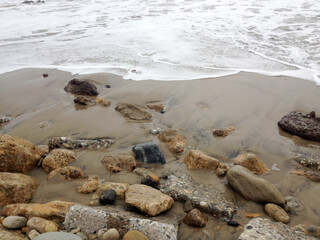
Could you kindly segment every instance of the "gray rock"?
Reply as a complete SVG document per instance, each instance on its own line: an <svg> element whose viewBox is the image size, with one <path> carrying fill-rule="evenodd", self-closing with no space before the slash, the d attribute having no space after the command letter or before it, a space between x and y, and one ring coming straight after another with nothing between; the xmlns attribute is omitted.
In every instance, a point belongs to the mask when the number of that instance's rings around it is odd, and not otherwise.
<svg viewBox="0 0 320 240"><path fill-rule="evenodd" d="M244 226L244 230L240 236L239 236L238 240L275 240L273 239L282 240L316 240L316 238L311 237L307 236L304 232L290 227L282 223L272 222L271 220L264 218L256 218L251 220L248 224Z"/></svg>
<svg viewBox="0 0 320 240"><path fill-rule="evenodd" d="M273 203L281 205L285 204L285 199L276 186L269 182L261 178L260 178L253 174L247 169L239 165L231 167L228 171L226 175L228 182L234 189L243 195L246 199L261 203Z"/></svg>
<svg viewBox="0 0 320 240"><path fill-rule="evenodd" d="M78 236L76 235L71 233L61 232L49 232L41 234L35 238L33 239L36 240L69 240L83 240Z"/></svg>
<svg viewBox="0 0 320 240"><path fill-rule="evenodd" d="M86 80L72 79L67 85L64 89L67 92L71 92L72 94L79 95L83 95L94 96L98 95L97 89L95 85L92 83Z"/></svg>
<svg viewBox="0 0 320 240"><path fill-rule="evenodd" d="M183 173L175 172L174 174L170 175L165 179L160 179L160 191L171 196L175 200L183 202L189 200L193 208L197 208L222 220L229 221L236 212L237 210L233 205L226 200L223 193L218 191L210 190L210 191L203 185L195 181L192 177L187 175Z"/></svg>
<svg viewBox="0 0 320 240"><path fill-rule="evenodd" d="M105 138L89 139L74 139L66 137L54 137L49 139L49 141L48 145L50 149L58 148L73 149L81 148L86 149L106 149L110 147L116 141L109 139Z"/></svg>
<svg viewBox="0 0 320 240"><path fill-rule="evenodd" d="M297 214L297 213L305 210L304 206L300 201L298 198L291 196L287 196L285 197L286 203L286 205L289 209L289 213L293 214Z"/></svg>
<svg viewBox="0 0 320 240"><path fill-rule="evenodd" d="M0 116L0 124L5 123L6 123L12 120L14 118L7 116Z"/></svg>
<svg viewBox="0 0 320 240"><path fill-rule="evenodd" d="M166 161L162 152L158 145L152 142L146 142L148 143L144 143L138 144L132 147L132 150L135 154L136 159L141 162L148 163L166 164Z"/></svg>
<svg viewBox="0 0 320 240"><path fill-rule="evenodd" d="M26 226L27 224L28 219L24 217L20 216L9 216L5 218L2 223L3 226L9 229L20 229Z"/></svg>

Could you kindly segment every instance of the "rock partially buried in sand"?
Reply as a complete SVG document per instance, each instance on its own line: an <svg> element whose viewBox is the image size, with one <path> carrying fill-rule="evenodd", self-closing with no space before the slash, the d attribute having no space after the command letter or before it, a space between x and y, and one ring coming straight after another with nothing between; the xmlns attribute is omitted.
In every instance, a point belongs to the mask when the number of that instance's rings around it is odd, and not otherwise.
<svg viewBox="0 0 320 240"><path fill-rule="evenodd" d="M290 217L288 215L285 211L285 210L278 206L279 205L271 204L266 204L265 206L265 210L268 215L278 222L287 223L290 221Z"/></svg>
<svg viewBox="0 0 320 240"><path fill-rule="evenodd" d="M152 115L148 112L142 108L138 106L132 104L126 103L121 103L116 106L115 110L121 113L123 116L128 118L132 120L148 120L152 118Z"/></svg>
<svg viewBox="0 0 320 240"><path fill-rule="evenodd" d="M136 166L136 162L135 158L131 155L123 155L119 154L121 155L116 155L112 156L112 155L104 157L101 162L105 165L108 170L112 172L119 172L125 170L131 172L135 169Z"/></svg>
<svg viewBox="0 0 320 240"><path fill-rule="evenodd" d="M166 143L168 146L171 152L178 153L180 153L184 151L186 143L186 138L180 133L176 130L174 129L170 129L163 132L158 135L159 140Z"/></svg>
<svg viewBox="0 0 320 240"><path fill-rule="evenodd" d="M243 195L246 199L261 203L273 203L281 205L285 204L285 199L276 186L269 182L264 179L260 178L256 176L247 169L239 165L231 167L228 171L226 175L228 182L234 189Z"/></svg>
<svg viewBox="0 0 320 240"><path fill-rule="evenodd" d="M48 145L50 149L58 148L73 149L81 148L84 149L93 149L97 150L102 149L106 149L110 147L116 141L107 138L87 139L74 139L66 137L52 137L54 138L50 138Z"/></svg>
<svg viewBox="0 0 320 240"><path fill-rule="evenodd" d="M44 153L33 144L21 138L7 135L0 135L0 172L11 172L26 173L32 169L37 165L43 154Z"/></svg>
<svg viewBox="0 0 320 240"><path fill-rule="evenodd" d="M213 135L219 137L224 137L228 136L231 132L235 130L235 127L234 126L230 126L224 129L214 129L212 132Z"/></svg>
<svg viewBox="0 0 320 240"><path fill-rule="evenodd" d="M246 168L252 172L255 173L263 173L268 171L268 169L264 164L263 162L262 162L257 158L255 154L249 153L245 153L247 154L242 154L238 156L234 159L234 164L236 165L240 165Z"/></svg>
<svg viewBox="0 0 320 240"><path fill-rule="evenodd" d="M88 178L87 174L83 172L80 168L72 166L68 166L64 167L58 168L50 172L48 176L48 179L55 178L53 177L59 176L61 180L62 179L66 180L77 179L84 179Z"/></svg>
<svg viewBox="0 0 320 240"><path fill-rule="evenodd" d="M74 102L81 105L86 105L91 106L96 104L97 103L93 100L89 99L84 96L79 96L75 98L74 97Z"/></svg>
<svg viewBox="0 0 320 240"><path fill-rule="evenodd" d="M0 175L0 206L2 205L16 203L28 203L32 199L38 188L40 184L37 180L29 176L17 173L13 173L1 172Z"/></svg>
<svg viewBox="0 0 320 240"><path fill-rule="evenodd" d="M184 223L190 225L190 226L199 227L205 227L207 223L208 219L206 216L197 209L193 209L187 214L183 220Z"/></svg>
<svg viewBox="0 0 320 240"><path fill-rule="evenodd" d="M296 135L308 140L319 141L320 141L320 118L316 118L315 113L316 112L312 112L308 114L304 114L299 112L294 111L284 116L278 123L278 124L281 129L294 135Z"/></svg>
<svg viewBox="0 0 320 240"><path fill-rule="evenodd" d="M83 95L94 96L98 95L97 89L95 85L92 83L86 80L72 79L67 85L64 89L67 92L69 92L76 95Z"/></svg>
<svg viewBox="0 0 320 240"><path fill-rule="evenodd" d="M152 142L146 142L148 143L144 143L138 144L132 147L132 149L135 154L136 159L141 162L148 163L164 164L167 162L166 161L162 152L158 145Z"/></svg>
<svg viewBox="0 0 320 240"><path fill-rule="evenodd" d="M111 104L112 103L108 100L104 98L97 97L95 100L96 103L105 107L109 107Z"/></svg>
<svg viewBox="0 0 320 240"><path fill-rule="evenodd" d="M72 162L76 159L76 154L72 151L64 149L54 149L43 159L42 166L44 170L48 173L58 168L64 167L65 166Z"/></svg>
<svg viewBox="0 0 320 240"><path fill-rule="evenodd" d="M127 190L129 186L129 184L127 183L118 183L110 182L106 182L99 185L97 190L93 197L93 199L99 199L99 197L102 191L110 189L116 190L115 191L118 198L123 199L125 198L125 193Z"/></svg>
<svg viewBox="0 0 320 240"><path fill-rule="evenodd" d="M28 220L27 225L30 229L34 229L40 233L50 232L54 232L58 231L58 225L55 223L39 217L33 217Z"/></svg>
<svg viewBox="0 0 320 240"><path fill-rule="evenodd" d="M164 109L164 108L163 104L147 104L147 107L152 110L159 112L163 111Z"/></svg>
<svg viewBox="0 0 320 240"><path fill-rule="evenodd" d="M77 191L80 193L85 193L85 194L94 192L98 189L99 181L99 180L98 176L90 176L88 180L89 181L84 182L81 186L77 187Z"/></svg>

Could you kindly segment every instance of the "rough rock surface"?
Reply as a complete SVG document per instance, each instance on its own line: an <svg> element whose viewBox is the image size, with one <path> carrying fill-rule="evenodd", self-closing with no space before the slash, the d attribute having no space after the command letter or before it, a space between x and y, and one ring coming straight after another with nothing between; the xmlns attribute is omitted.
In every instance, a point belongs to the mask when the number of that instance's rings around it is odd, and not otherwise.
<svg viewBox="0 0 320 240"><path fill-rule="evenodd" d="M222 129L214 129L212 132L213 135L219 137L224 137L228 136L231 132L235 130L235 127L233 126L229 126L229 127Z"/></svg>
<svg viewBox="0 0 320 240"><path fill-rule="evenodd" d="M12 231L8 230L3 227L0 224L0 239L3 240L28 240L28 238L24 236L24 235L20 233L22 232Z"/></svg>
<svg viewBox="0 0 320 240"><path fill-rule="evenodd" d="M289 216L284 209L283 209L277 205L272 203L270 204L266 204L265 206L265 210L268 215L278 222L287 223L290 221L290 217Z"/></svg>
<svg viewBox="0 0 320 240"><path fill-rule="evenodd" d="M135 169L136 165L136 161L134 157L131 155L113 155L115 156L109 155L111 156L105 156L102 160L101 162L105 165L108 170L112 172L119 172L125 170L131 172Z"/></svg>
<svg viewBox="0 0 320 240"><path fill-rule="evenodd" d="M95 85L92 83L86 80L72 79L67 85L64 89L67 92L69 92L76 95L83 95L94 96L98 95L97 89Z"/></svg>
<svg viewBox="0 0 320 240"><path fill-rule="evenodd" d="M75 179L87 179L88 177L89 176L80 169L80 168L72 166L64 166L66 167L61 167L54 170L49 173L48 178L49 179L53 178L57 176L60 176L60 179L68 180Z"/></svg>
<svg viewBox="0 0 320 240"><path fill-rule="evenodd" d="M49 173L54 170L68 165L69 163L73 162L76 158L76 154L72 151L64 149L54 149L43 159L42 166L44 170L48 173Z"/></svg>
<svg viewBox="0 0 320 240"><path fill-rule="evenodd" d="M142 108L136 105L131 104L127 103L121 103L116 106L115 110L121 113L123 116L128 118L132 120L148 120L152 118L152 115L148 112Z"/></svg>
<svg viewBox="0 0 320 240"><path fill-rule="evenodd" d="M152 142L146 142L148 143L143 143L135 145L132 147L132 151L135 153L135 157L138 161L146 163L151 163L164 164L167 162L166 161L162 152L158 145Z"/></svg>
<svg viewBox="0 0 320 240"><path fill-rule="evenodd" d="M148 177L145 178L141 180L141 184L143 184L151 187L157 189L159 189L159 181L156 181L152 178L148 176Z"/></svg>
<svg viewBox="0 0 320 240"><path fill-rule="evenodd" d="M119 232L121 237L130 230L136 230L141 232L153 240L177 240L177 231L178 225L176 222L174 225L160 222L154 220L146 219L142 216L131 212L125 211L121 208L113 206L106 206L94 208L86 206L74 205L67 214L64 222L64 226L68 231L75 229L80 228L82 233L89 234L104 228L116 228Z"/></svg>
<svg viewBox="0 0 320 240"><path fill-rule="evenodd" d="M28 219L24 217L20 216L9 216L5 218L2 223L3 226L9 229L20 229L26 226L27 224Z"/></svg>
<svg viewBox="0 0 320 240"><path fill-rule="evenodd" d="M163 212L169 210L173 206L174 200L167 195L160 192L160 191L148 186L140 184L135 184L130 186L126 192L125 197L125 201L127 205L133 206L137 208L142 212L150 216L155 216Z"/></svg>
<svg viewBox="0 0 320 240"><path fill-rule="evenodd" d="M37 165L43 154L44 153L33 144L21 138L7 135L0 135L0 172L11 172L26 173L32 169Z"/></svg>
<svg viewBox="0 0 320 240"><path fill-rule="evenodd" d="M315 182L320 182L320 174L319 172L315 172L303 170L291 170L291 172L290 173L295 175L304 176L311 180Z"/></svg>
<svg viewBox="0 0 320 240"><path fill-rule="evenodd" d="M37 146L39 150L40 149L43 153L44 155L49 153L50 150L49 149L48 145L39 145Z"/></svg>
<svg viewBox="0 0 320 240"><path fill-rule="evenodd" d="M251 220L248 224L244 226L244 230L240 236L239 236L238 240L269 240L273 239L282 240L316 240L316 238L310 237L306 235L303 231L296 230L282 223L272 222L271 220L264 218L256 218Z"/></svg>
<svg viewBox="0 0 320 240"><path fill-rule="evenodd" d="M158 176L147 169L145 168L136 168L133 172L137 174L137 175L144 176L142 177L146 178L148 177L153 179L154 181L159 182L159 178Z"/></svg>
<svg viewBox="0 0 320 240"><path fill-rule="evenodd" d="M199 227L205 227L207 223L208 219L204 214L197 209L190 210L183 220L184 223L190 225L190 226Z"/></svg>
<svg viewBox="0 0 320 240"><path fill-rule="evenodd" d="M116 198L116 194L115 190L111 189L106 190L102 191L99 197L99 203L103 205L112 204L115 202Z"/></svg>
<svg viewBox="0 0 320 240"><path fill-rule="evenodd" d="M81 237L80 237L76 235L71 233L61 232L48 232L40 235L33 239L36 240L82 240Z"/></svg>
<svg viewBox="0 0 320 240"><path fill-rule="evenodd" d="M18 215L20 216L24 216L28 218L35 217L41 217L49 220L62 221L64 220L66 214L71 206L75 204L76 203L69 202L57 201L53 201L45 204L29 203L31 204L13 204L5 206L2 211L2 215L7 216L14 216Z"/></svg>
<svg viewBox="0 0 320 240"><path fill-rule="evenodd" d="M104 98L97 97L95 100L95 104L96 103L105 107L109 107L111 104L112 103L108 100Z"/></svg>
<svg viewBox="0 0 320 240"><path fill-rule="evenodd" d="M281 129L294 135L296 135L309 140L320 141L320 118L316 118L314 111L308 114L305 114L298 112L293 111L283 117L282 118L278 123L278 124Z"/></svg>
<svg viewBox="0 0 320 240"><path fill-rule="evenodd" d="M14 118L7 116L0 116L0 124L6 123L12 120Z"/></svg>
<svg viewBox="0 0 320 240"><path fill-rule="evenodd" d="M142 233L138 231L134 230L132 230L128 232L124 235L123 240L149 240L149 238Z"/></svg>
<svg viewBox="0 0 320 240"><path fill-rule="evenodd" d="M289 213L292 214L296 214L300 212L305 210L305 208L304 206L298 198L291 196L287 196L285 197L286 203L286 207L290 208L289 209Z"/></svg>
<svg viewBox="0 0 320 240"><path fill-rule="evenodd" d="M255 202L266 203L273 203L281 205L285 204L285 199L276 186L269 182L264 179L258 177L252 173L247 169L239 165L237 165L230 168L227 173L226 177L230 185L237 191L243 195L246 199L251 200Z"/></svg>
<svg viewBox="0 0 320 240"><path fill-rule="evenodd" d="M98 188L99 183L99 179L98 176L89 176L88 181L84 182L82 185L77 188L77 191L80 193L86 193L84 194L95 192Z"/></svg>
<svg viewBox="0 0 320 240"><path fill-rule="evenodd" d="M116 193L118 198L123 199L125 198L125 193L127 190L129 186L129 184L125 183L119 183L109 182L105 182L101 184L100 183L97 190L93 197L93 199L99 199L99 197L102 191L106 190L111 189L115 190Z"/></svg>
<svg viewBox="0 0 320 240"><path fill-rule="evenodd" d="M76 96L78 97L74 98L74 102L81 105L86 105L91 106L96 104L96 102L95 101L88 98L84 96Z"/></svg>
<svg viewBox="0 0 320 240"><path fill-rule="evenodd" d="M320 156L311 156L311 157L308 155L300 153L295 153L295 157L294 155L293 160L294 160L303 166L309 168L313 170L320 171Z"/></svg>
<svg viewBox="0 0 320 240"><path fill-rule="evenodd" d="M163 104L147 104L147 107L152 110L159 112L163 111L164 109L164 108Z"/></svg>
<svg viewBox="0 0 320 240"><path fill-rule="evenodd" d="M176 130L174 129L170 129L163 132L158 135L159 140L166 143L168 146L171 152L178 153L180 153L184 151L186 143L186 138L180 133Z"/></svg>
<svg viewBox="0 0 320 240"><path fill-rule="evenodd" d="M66 137L52 137L54 138L50 138L48 145L50 149L58 148L73 149L81 148L86 149L106 149L110 147L116 141L109 139L105 138L91 139L74 139Z"/></svg>
<svg viewBox="0 0 320 240"><path fill-rule="evenodd" d="M32 199L38 188L40 184L37 180L29 176L18 173L0 172L0 206L2 205L16 203L28 203Z"/></svg>
<svg viewBox="0 0 320 240"><path fill-rule="evenodd" d="M264 164L263 162L262 162L257 158L255 154L249 153L245 153L247 154L242 154L238 156L234 159L234 164L236 165L240 165L246 168L252 172L255 173L263 173L268 171L268 169Z"/></svg>
<svg viewBox="0 0 320 240"><path fill-rule="evenodd" d="M218 160L214 158L209 156L198 150L191 150L187 156L185 157L183 161L184 163L188 168L189 169L195 169L202 168L206 169L215 170L218 168L222 168L226 169L228 167L223 163L222 163Z"/></svg>
<svg viewBox="0 0 320 240"><path fill-rule="evenodd" d="M59 229L57 224L51 221L49 221L45 219L38 217L33 217L28 220L27 225L30 229L34 229L40 233L51 232L55 232Z"/></svg>
<svg viewBox="0 0 320 240"><path fill-rule="evenodd" d="M225 200L224 194L218 191L210 190L210 191L203 185L195 181L192 177L180 172L176 172L173 174L168 176L167 179L160 179L160 191L171 196L175 200L184 202L189 200L194 208L197 208L204 212L208 213L222 220L229 221L235 213L237 209L230 203Z"/></svg>

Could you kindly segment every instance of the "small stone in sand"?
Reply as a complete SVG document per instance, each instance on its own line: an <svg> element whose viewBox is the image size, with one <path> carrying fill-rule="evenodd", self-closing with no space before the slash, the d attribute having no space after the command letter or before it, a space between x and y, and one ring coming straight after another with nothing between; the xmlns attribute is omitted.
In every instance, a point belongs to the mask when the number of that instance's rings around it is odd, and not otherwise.
<svg viewBox="0 0 320 240"><path fill-rule="evenodd" d="M99 200L100 204L106 205L109 204L113 204L116 199L116 191L112 189L110 189L102 191L99 197Z"/></svg>

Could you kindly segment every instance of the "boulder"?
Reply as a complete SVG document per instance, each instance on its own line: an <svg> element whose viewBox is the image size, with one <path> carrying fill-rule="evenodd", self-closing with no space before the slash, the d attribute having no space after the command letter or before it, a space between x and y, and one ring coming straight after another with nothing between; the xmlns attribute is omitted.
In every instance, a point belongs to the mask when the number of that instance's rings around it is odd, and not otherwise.
<svg viewBox="0 0 320 240"><path fill-rule="evenodd" d="M303 138L308 140L319 141L320 141L320 118L316 118L315 113L316 112L312 112L308 114L304 114L300 112L297 112L293 111L283 117L282 118L278 123L279 126L282 130L292 134Z"/></svg>
<svg viewBox="0 0 320 240"><path fill-rule="evenodd" d="M148 112L142 108L136 105L131 104L127 103L121 103L116 106L115 110L121 113L123 116L132 120L148 120L152 118L152 115Z"/></svg>
<svg viewBox="0 0 320 240"><path fill-rule="evenodd" d="M285 199L276 186L264 179L258 177L252 173L247 169L239 165L231 167L228 171L226 175L228 182L234 189L243 195L246 199L261 203L273 203L281 205L285 204Z"/></svg>
<svg viewBox="0 0 320 240"><path fill-rule="evenodd" d="M265 212L271 217L278 222L287 223L290 221L290 218L284 209L283 209L277 205L270 203L265 205Z"/></svg>
<svg viewBox="0 0 320 240"><path fill-rule="evenodd" d="M100 183L97 190L93 197L93 199L99 199L101 192L106 190L111 189L115 190L116 194L118 198L123 199L125 198L125 193L127 190L129 186L129 184L127 183L119 183L109 182L105 182L101 184Z"/></svg>
<svg viewBox="0 0 320 240"><path fill-rule="evenodd" d="M51 179L57 176L59 176L60 179L65 180L77 179L81 178L82 179L86 179L88 178L87 174L83 172L80 168L72 166L68 166L64 167L61 167L54 170L49 173L48 178L49 179Z"/></svg>
<svg viewBox="0 0 320 240"><path fill-rule="evenodd" d="M141 162L148 163L164 164L167 162L166 161L162 152L158 145L152 142L146 142L148 143L144 143L138 144L132 147L132 151L134 152L135 156L136 159Z"/></svg>
<svg viewBox="0 0 320 240"><path fill-rule="evenodd" d="M96 104L96 102L95 101L88 98L84 96L76 96L78 97L74 98L74 102L81 105L86 105L91 106Z"/></svg>
<svg viewBox="0 0 320 240"><path fill-rule="evenodd" d="M42 166L44 170L48 173L58 168L64 167L65 166L72 162L76 159L76 154L73 152L69 150L63 149L54 149L43 159Z"/></svg>
<svg viewBox="0 0 320 240"><path fill-rule="evenodd" d="M166 143L168 146L171 152L178 153L180 153L184 151L186 143L186 138L180 133L176 130L172 129L170 129L163 132L158 135L159 140Z"/></svg>
<svg viewBox="0 0 320 240"><path fill-rule="evenodd" d="M184 223L194 227L205 227L207 223L208 219L204 214L197 209L192 209L194 210L189 211L187 215L184 217L183 221Z"/></svg>
<svg viewBox="0 0 320 240"><path fill-rule="evenodd" d="M20 229L26 226L27 224L28 219L24 217L20 216L9 216L5 218L2 223L3 226L9 229Z"/></svg>
<svg viewBox="0 0 320 240"><path fill-rule="evenodd" d="M95 104L96 103L105 107L109 107L111 104L111 102L104 98L97 97L95 100Z"/></svg>
<svg viewBox="0 0 320 240"><path fill-rule="evenodd" d="M138 231L134 230L132 230L128 232L124 235L123 240L149 240L149 238L142 233Z"/></svg>
<svg viewBox="0 0 320 240"><path fill-rule="evenodd" d="M150 216L155 216L163 212L169 210L173 206L174 200L167 195L160 192L160 191L148 186L140 184L135 184L130 186L126 192L125 197L126 204L133 206L137 208L142 212Z"/></svg>
<svg viewBox="0 0 320 240"><path fill-rule="evenodd" d="M52 137L54 138L50 138L48 145L50 149L58 148L73 149L81 148L82 149L98 149L96 150L102 149L106 149L110 147L116 141L109 139L105 138L89 139L76 139L65 137Z"/></svg>
<svg viewBox="0 0 320 240"><path fill-rule="evenodd" d="M33 239L36 240L82 240L81 237L80 237L76 235L71 233L61 232L49 232L41 234L35 238Z"/></svg>
<svg viewBox="0 0 320 240"><path fill-rule="evenodd" d="M98 176L89 176L89 177L88 181L84 182L82 185L77 188L77 191L80 193L85 193L85 194L94 192L98 189L99 181L99 180Z"/></svg>
<svg viewBox="0 0 320 240"><path fill-rule="evenodd" d="M247 154L242 154L237 156L234 160L234 164L236 165L240 165L246 168L252 172L255 173L263 173L268 171L268 169L264 164L264 163L259 160L256 156L255 154L249 153L245 153Z"/></svg>
<svg viewBox="0 0 320 240"><path fill-rule="evenodd" d="M34 229L40 233L51 232L56 232L59 230L58 226L55 222L49 221L45 219L38 217L33 217L28 220L27 225L30 229Z"/></svg>
<svg viewBox="0 0 320 240"><path fill-rule="evenodd" d="M29 176L17 173L0 172L0 206L2 205L16 203L26 203L30 202L37 190L40 184L37 180Z"/></svg>
<svg viewBox="0 0 320 240"><path fill-rule="evenodd" d="M235 130L235 127L233 126L229 126L229 127L222 129L214 129L212 132L213 135L219 137L224 137L228 136L231 132Z"/></svg>
<svg viewBox="0 0 320 240"><path fill-rule="evenodd" d="M67 85L64 89L67 92L69 92L76 95L83 95L94 96L98 95L97 89L95 85L92 83L86 80L72 79Z"/></svg>
<svg viewBox="0 0 320 240"><path fill-rule="evenodd" d="M163 111L164 109L164 108L163 104L147 104L147 107L152 110L159 112Z"/></svg>
<svg viewBox="0 0 320 240"><path fill-rule="evenodd" d="M110 155L105 157L104 157L101 162L105 165L108 170L115 173L118 172L125 170L131 172L135 169L136 165L136 161L135 158L131 155L113 155L115 156Z"/></svg>
<svg viewBox="0 0 320 240"><path fill-rule="evenodd" d="M0 135L0 172L9 172L26 173L32 169L37 165L43 154L43 152L33 144L21 138L7 135Z"/></svg>
<svg viewBox="0 0 320 240"><path fill-rule="evenodd" d="M0 224L0 239L3 240L28 240L28 238L23 235L25 234L21 234L20 230L19 232L15 231L8 230L3 227Z"/></svg>
<svg viewBox="0 0 320 240"><path fill-rule="evenodd" d="M103 205L112 204L115 202L116 198L117 194L116 196L116 191L112 189L110 189L102 191L99 197L99 203Z"/></svg>

